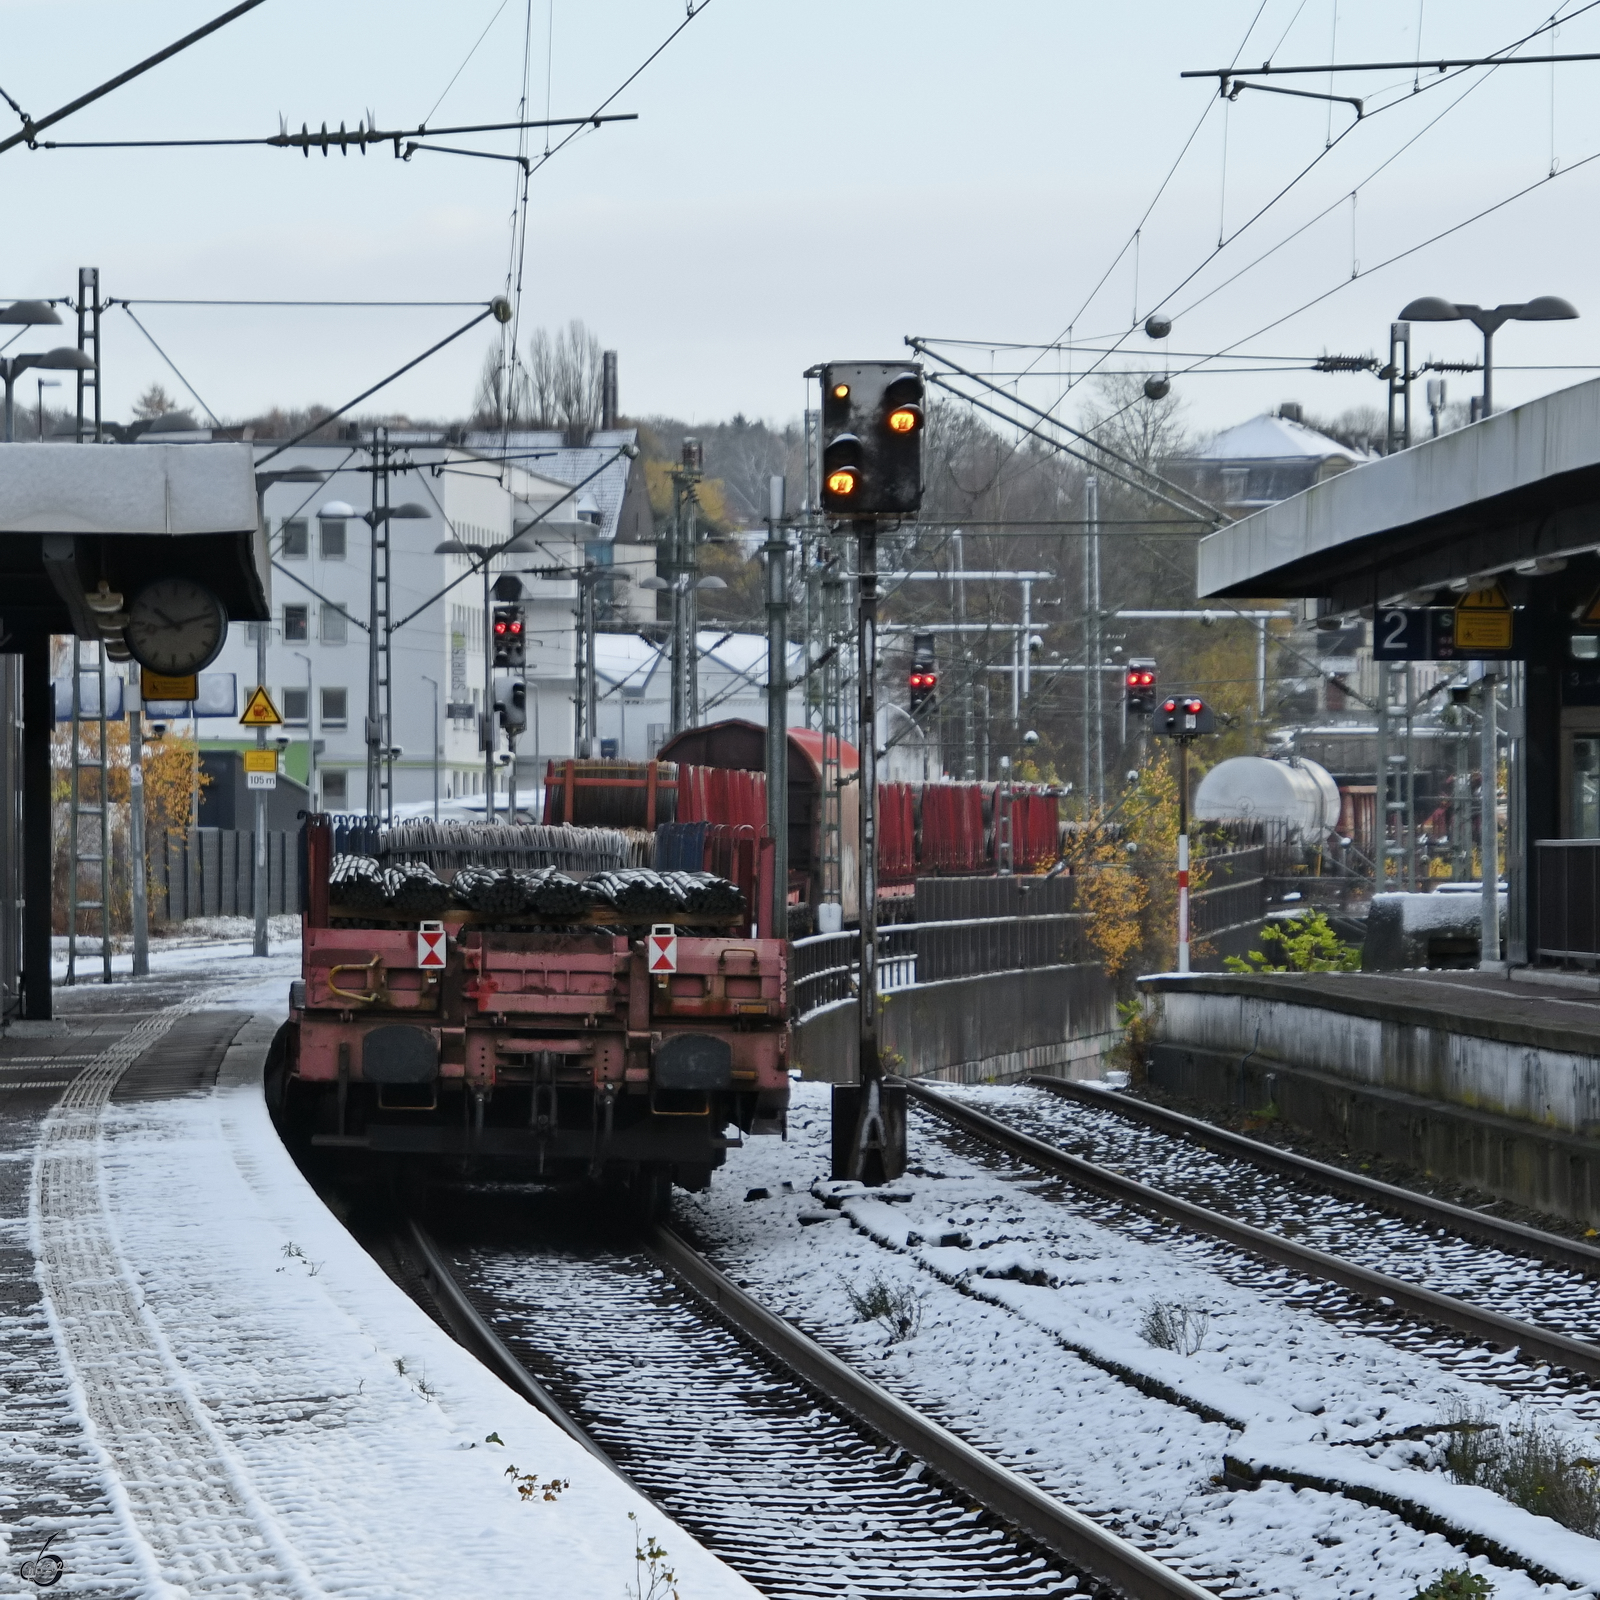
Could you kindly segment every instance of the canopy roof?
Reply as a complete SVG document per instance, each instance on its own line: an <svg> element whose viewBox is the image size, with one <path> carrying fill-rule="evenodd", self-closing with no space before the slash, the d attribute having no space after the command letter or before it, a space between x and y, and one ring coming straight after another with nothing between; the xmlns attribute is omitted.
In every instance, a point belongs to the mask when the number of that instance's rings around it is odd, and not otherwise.
<svg viewBox="0 0 1600 1600"><path fill-rule="evenodd" d="M232 620L261 620L270 616L267 554L261 540L251 445L234 443L124 446L56 443L0 445L0 577L6 589L5 624L12 635L43 632L99 637L81 598L104 578L113 590L130 596L156 577L179 574L204 582L219 596Z"/></svg>
<svg viewBox="0 0 1600 1600"><path fill-rule="evenodd" d="M1199 593L1206 597L1327 596L1343 610L1387 602L1409 593L1479 579L1534 562L1600 548L1600 382L1599 378L1555 393L1412 448L1353 468L1202 539L1199 549Z"/></svg>

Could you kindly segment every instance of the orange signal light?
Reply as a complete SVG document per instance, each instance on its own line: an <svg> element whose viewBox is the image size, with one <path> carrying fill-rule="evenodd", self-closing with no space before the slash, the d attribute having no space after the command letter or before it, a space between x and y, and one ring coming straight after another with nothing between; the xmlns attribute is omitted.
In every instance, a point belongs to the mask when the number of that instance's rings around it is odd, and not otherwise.
<svg viewBox="0 0 1600 1600"><path fill-rule="evenodd" d="M921 413L917 408L910 406L901 406L889 413L886 419L887 427L893 432L900 435L907 435L915 431L921 421Z"/></svg>
<svg viewBox="0 0 1600 1600"><path fill-rule="evenodd" d="M826 485L829 493L838 496L848 496L854 493L858 483L858 473L854 467L842 467L829 473L826 480Z"/></svg>
<svg viewBox="0 0 1600 1600"><path fill-rule="evenodd" d="M834 398L838 400L848 399L850 392L849 384L839 383L833 386L832 394Z"/></svg>

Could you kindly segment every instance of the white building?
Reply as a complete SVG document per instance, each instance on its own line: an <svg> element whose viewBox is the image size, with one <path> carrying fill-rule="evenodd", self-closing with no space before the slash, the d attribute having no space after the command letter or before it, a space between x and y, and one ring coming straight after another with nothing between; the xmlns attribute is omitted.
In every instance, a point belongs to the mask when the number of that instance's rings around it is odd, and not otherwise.
<svg viewBox="0 0 1600 1600"><path fill-rule="evenodd" d="M435 553L447 538L478 548L501 543L530 522L529 550L495 559L490 574L520 573L527 628L528 726L522 749L569 755L573 750L576 580L536 573L580 567L595 524L578 519L571 488L512 461L491 461L463 447L393 436L388 502L420 506L426 516L389 519L390 743L402 752L393 764L393 800L399 804L431 800L436 780L442 798L482 794L485 768L476 730L486 699L484 582L468 556ZM373 455L365 441L305 443L274 457L263 472L309 467L329 474L321 484L273 482L264 499L273 565L266 680L291 741L285 764L291 776L311 776L315 801L328 811L365 810L372 554ZM235 673L242 693L256 681L256 625L236 625L212 671ZM204 743L253 744L254 735L235 723L210 718L200 725ZM273 446L257 440L259 457Z"/></svg>

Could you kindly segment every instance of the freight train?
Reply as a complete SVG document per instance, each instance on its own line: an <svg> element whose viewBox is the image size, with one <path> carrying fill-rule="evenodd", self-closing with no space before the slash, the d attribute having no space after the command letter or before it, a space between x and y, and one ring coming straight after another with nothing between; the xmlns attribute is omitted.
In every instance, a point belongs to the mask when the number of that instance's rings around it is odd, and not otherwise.
<svg viewBox="0 0 1600 1600"><path fill-rule="evenodd" d="M691 857L705 838L715 850L724 836L758 842L766 830L765 730L755 723L733 719L685 731L663 746L657 761L572 760L546 764L543 821L624 827L651 831L669 853L681 837ZM1062 787L1043 784L940 781L923 783L881 782L878 795L879 891L890 915L897 900L909 900L915 878L1040 872L1059 858L1063 842ZM797 727L788 733L788 895L793 933L808 931L814 907L831 898L841 903L846 924L858 919L855 847L859 816L858 756L854 746L840 740L827 767L837 767L839 846L836 866L824 846L824 750L822 733Z"/></svg>
<svg viewBox="0 0 1600 1600"><path fill-rule="evenodd" d="M550 1181L585 1176L627 1188L641 1213L659 1213L673 1184L701 1189L742 1136L784 1133L789 1093L789 1003L786 940L770 937L760 912L758 851L733 849L744 883L706 872L666 874L632 864L651 841L612 829L413 824L339 840L329 817L313 815L306 823L302 976L291 986L290 1013L269 1065L268 1102L290 1142L347 1162L386 1157L412 1171L467 1162L474 1171Z"/></svg>

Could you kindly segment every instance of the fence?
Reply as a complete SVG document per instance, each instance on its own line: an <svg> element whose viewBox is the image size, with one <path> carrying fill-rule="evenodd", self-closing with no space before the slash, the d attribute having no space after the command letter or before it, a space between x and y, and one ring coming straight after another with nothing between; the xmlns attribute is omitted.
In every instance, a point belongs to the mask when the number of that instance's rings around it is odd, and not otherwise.
<svg viewBox="0 0 1600 1600"><path fill-rule="evenodd" d="M1544 958L1574 961L1592 965L1600 960L1600 919L1596 912L1600 903L1600 840L1535 840L1538 956Z"/></svg>
<svg viewBox="0 0 1600 1600"><path fill-rule="evenodd" d="M179 921L202 916L251 916L254 910L256 836L253 831L201 828L152 838L149 848L148 904L152 920ZM300 909L300 848L298 832L279 831L267 833L268 913L297 913Z"/></svg>
<svg viewBox="0 0 1600 1600"><path fill-rule="evenodd" d="M1061 913L901 924L879 928L879 992L890 993L953 978L1071 964L1082 961L1081 913ZM826 1005L853 997L859 954L857 930L800 939L792 945L790 974L794 1017L802 1017Z"/></svg>

